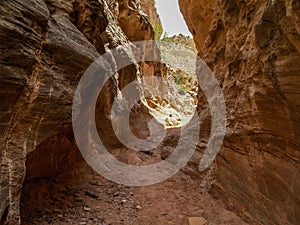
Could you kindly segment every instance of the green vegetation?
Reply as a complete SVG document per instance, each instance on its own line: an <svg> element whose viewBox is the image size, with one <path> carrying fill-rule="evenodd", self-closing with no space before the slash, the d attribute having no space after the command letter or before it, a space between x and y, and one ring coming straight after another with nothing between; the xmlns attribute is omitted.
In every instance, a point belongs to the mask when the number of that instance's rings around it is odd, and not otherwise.
<svg viewBox="0 0 300 225"><path fill-rule="evenodd" d="M191 91L194 87L194 82L195 78L193 76L185 74L186 73L181 73L178 71L169 71L170 75L174 78L174 82L175 82L179 91L183 93L189 91Z"/></svg>
<svg viewBox="0 0 300 225"><path fill-rule="evenodd" d="M168 36L168 33L166 32L164 32L164 34L161 40L163 41L170 42L174 42L173 38Z"/></svg>
<svg viewBox="0 0 300 225"><path fill-rule="evenodd" d="M154 19L150 19L150 22L153 28L155 33L154 36L155 40L159 40L161 37L163 32L163 28L161 24L162 23L156 23L152 20Z"/></svg>
<svg viewBox="0 0 300 225"><path fill-rule="evenodd" d="M184 78L182 74L178 74L180 75L175 76L177 75L174 76L173 74L174 79L176 84L179 85L183 85L184 83Z"/></svg>

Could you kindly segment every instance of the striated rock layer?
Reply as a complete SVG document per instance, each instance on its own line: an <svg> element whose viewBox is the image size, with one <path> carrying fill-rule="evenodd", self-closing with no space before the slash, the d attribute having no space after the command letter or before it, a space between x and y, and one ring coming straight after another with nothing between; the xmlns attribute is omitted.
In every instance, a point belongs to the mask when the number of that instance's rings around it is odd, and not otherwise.
<svg viewBox="0 0 300 225"><path fill-rule="evenodd" d="M300 171L299 167L300 153L300 30L300 2L296 0L249 0L245 1L235 0L200 0L179 0L181 10L194 38L199 54L208 64L214 72L221 85L226 102L228 117L228 124L226 137L221 151L216 160L217 169L215 174L216 182L212 184L212 192L224 200L228 206L247 218L256 221L255 224L298 224L300 220ZM204 107L201 100L199 107Z"/></svg>
<svg viewBox="0 0 300 225"><path fill-rule="evenodd" d="M152 20L154 24L161 24L161 21L156 8L156 4L155 0L140 0L143 11L147 14L150 19L151 20Z"/></svg>
<svg viewBox="0 0 300 225"><path fill-rule="evenodd" d="M71 127L71 110L74 92L80 78L91 63L102 54L120 45L136 40L153 39L154 32L149 20L141 10L140 4L134 0L73 0L69 1L53 0L17 0L13 1L1 1L0 6L0 94L1 98L0 115L0 161L1 165L0 178L0 224L20 224L20 199L23 182L38 177L58 177L62 170L68 171L65 178L69 175L76 176L79 170L91 170L83 161L76 147ZM110 122L110 109L119 89L137 78L140 74L139 65L132 59L133 51L129 48L124 53L123 57L131 59L133 63L121 71L109 80L101 92L98 99L96 118L99 126L99 134L109 146L115 146L119 144L114 137ZM153 64L148 64L149 71L155 71Z"/></svg>

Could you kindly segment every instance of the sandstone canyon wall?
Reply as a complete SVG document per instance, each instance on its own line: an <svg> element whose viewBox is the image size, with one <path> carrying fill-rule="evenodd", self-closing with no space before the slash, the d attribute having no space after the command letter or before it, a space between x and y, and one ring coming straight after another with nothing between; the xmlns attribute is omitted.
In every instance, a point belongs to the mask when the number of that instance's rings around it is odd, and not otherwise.
<svg viewBox="0 0 300 225"><path fill-rule="evenodd" d="M136 40L153 39L154 31L147 16L142 12L139 2L134 0L73 0L69 1L45 0L12 0L0 2L0 47L1 51L0 62L0 94L1 98L0 115L0 161L1 165L0 188L0 224L20 224L20 198L23 181L37 177L57 176L58 171L82 166L84 162L76 148L71 126L71 111L74 92L78 82L84 72L93 61L102 54L120 45ZM98 134L103 135L109 145L117 144L110 132L110 109L113 99L117 96L119 88L136 79L140 74L139 65L132 59L133 64L122 70L108 81L100 94L97 107L99 119L105 134L100 129ZM132 58L133 52L129 49L124 52L124 57Z"/></svg>
<svg viewBox="0 0 300 225"><path fill-rule="evenodd" d="M156 6L155 0L141 0L141 5L143 10L153 22L155 24L161 24L160 18L157 11Z"/></svg>
<svg viewBox="0 0 300 225"><path fill-rule="evenodd" d="M211 1L203 0L179 0L181 10L194 38L200 57L204 59L213 70L222 87L223 93L226 100L228 122L226 137L220 153L216 161L216 182L212 184L212 193L223 199L227 205L245 217L262 224L300 224L300 171L299 167L300 153L300 119L299 115L300 103L300 1L296 0L215 0Z"/></svg>
<svg viewBox="0 0 300 225"><path fill-rule="evenodd" d="M230 208L257 224L297 224L300 220L300 171L299 166L300 128L300 4L299 0L179 0L182 12L195 41L199 56L205 60L214 72L222 87L227 106L228 122L227 133L223 146L215 164L216 168L211 191L214 195L224 200ZM0 115L0 161L1 165L0 186L0 224L20 224L20 199L23 182L38 177L53 177L63 179L77 176L80 170L90 170L77 150L71 127L71 111L74 92L80 78L91 63L102 54L118 46L135 41L154 39L154 31L146 14L155 22L160 22L154 7L154 1L141 1L146 13L142 11L141 4L136 0L9 0L0 2L0 94L1 98ZM139 65L133 61L132 65L120 71L108 81L99 96L97 107L97 116L99 134L109 147L120 145L113 134L110 121L110 109L114 98L122 87L142 75L150 76L160 74L162 66L156 63L143 63ZM129 49L123 53L126 58L132 59L133 50ZM207 108L203 101L199 101L199 108ZM67 171L60 178L61 171Z"/></svg>

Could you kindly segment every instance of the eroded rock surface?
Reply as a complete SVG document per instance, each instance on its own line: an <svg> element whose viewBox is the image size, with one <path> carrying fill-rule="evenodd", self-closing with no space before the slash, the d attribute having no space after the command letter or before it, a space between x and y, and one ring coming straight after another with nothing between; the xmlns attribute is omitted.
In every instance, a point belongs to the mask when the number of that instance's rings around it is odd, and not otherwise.
<svg viewBox="0 0 300 225"><path fill-rule="evenodd" d="M212 193L222 199L230 207L255 224L296 224L300 219L300 176L299 163L300 117L299 113L300 105L300 4L298 0L265 0L261 1L217 0L212 1L180 0L181 9L192 33L200 56L209 64L221 84L226 102L228 118L228 129L222 149L216 161L215 169L211 171L216 180L207 184ZM75 88L83 73L94 60L102 54L130 41L149 40L154 39L154 31L150 20L142 10L139 2L135 0L73 0L69 1L55 0L12 0L0 2L0 94L1 98L0 115L0 161L1 165L0 178L0 224L20 224L20 199L23 183L39 177L53 178L58 182L70 179L83 180L82 174L93 174L90 167L86 164L77 150L71 127L71 110ZM132 65L120 71L107 82L98 98L96 118L99 134L107 146L120 146L114 135L111 125L111 104L122 88L139 76L160 75L165 67L156 62L137 64L132 58L132 49L128 47L123 56L133 61ZM153 20L157 19L152 1L142 1L147 13ZM201 134L209 135L208 115L201 129ZM134 113L133 117L140 115L149 116L145 107ZM198 105L200 110L208 107L202 99ZM148 133L140 131L139 135L145 137ZM137 129L143 129L144 125L139 123ZM199 146L204 147L205 140ZM158 57L158 52L152 52Z"/></svg>
<svg viewBox="0 0 300 225"><path fill-rule="evenodd" d="M147 14L150 19L151 20L152 20L154 24L161 24L161 21L156 8L156 4L155 0L142 0L140 1L142 6L143 11Z"/></svg>
<svg viewBox="0 0 300 225"><path fill-rule="evenodd" d="M299 134L300 80L300 2L296 0L250 1L226 0L207 1L185 0L180 0L180 6L190 30L194 37L199 54L209 65L214 72L221 85L226 100L228 125L226 137L222 148L217 160L216 182L213 186L212 192L217 196L225 200L228 206L248 218L263 224L298 224L300 220L299 213L300 208L299 199L299 176L300 138ZM199 100L199 108L203 107L203 102Z"/></svg>
<svg viewBox="0 0 300 225"><path fill-rule="evenodd" d="M17 0L0 2L0 47L1 51L0 64L0 87L1 104L0 111L1 118L0 125L0 161L1 165L0 188L0 223L20 224L20 212L19 208L22 185L25 178L25 162L28 169L26 179L32 179L36 177L56 177L63 166L67 170L68 165L84 163L77 151L70 126L71 120L71 110L74 92L77 84L84 72L93 61L102 54L120 45L129 43L129 40L152 39L154 32L147 17L141 10L138 2L134 1L74 0L70 1L34 0ZM101 122L101 127L106 133L99 129L99 134L103 136L108 145L119 145L110 132L110 108L119 88L134 80L139 74L139 65L133 61L132 65L124 69L110 79L101 92L98 100L97 117ZM130 58L133 54L130 48L124 52L124 57ZM131 15L125 18L123 13ZM135 31L139 35L132 36Z"/></svg>

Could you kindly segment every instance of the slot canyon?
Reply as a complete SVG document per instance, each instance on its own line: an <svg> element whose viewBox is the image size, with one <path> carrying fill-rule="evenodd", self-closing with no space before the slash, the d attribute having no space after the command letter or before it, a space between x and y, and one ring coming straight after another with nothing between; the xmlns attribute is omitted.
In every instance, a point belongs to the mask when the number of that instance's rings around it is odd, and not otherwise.
<svg viewBox="0 0 300 225"><path fill-rule="evenodd" d="M300 0L176 0L186 24L191 34L191 38L181 34L170 37L163 34L162 23L153 0L3 0L0 3L0 135L0 225L71 225L75 224L82 225L168 225L300 225ZM196 137L195 150L186 164L167 179L148 185L130 185L114 182L96 171L80 148L74 127L74 102L82 100L80 116L89 114L83 98L92 95L96 96L93 117L98 137L109 154L122 163L140 168L162 162L167 162L179 146L186 127L192 126L198 133L188 130L187 137L178 154L184 154ZM218 139L220 134L212 132L216 122L212 112L215 106L215 87L198 82L203 72L215 77L222 94L226 108L226 129L222 144L216 157L208 167L199 171L199 162L203 159L210 139ZM139 140L164 137L151 151L136 151L119 139L118 131L132 135ZM76 90L86 72L94 62L105 65L109 63L116 71L110 76L108 71L95 70L94 80L82 87L89 94L78 97ZM132 83L139 100L133 102L126 123L117 116L117 110L123 112L133 97L124 95L121 91ZM92 125L82 122L81 135L94 136L85 131ZM98 81L103 83L101 90L94 93L92 89ZM201 70L201 63L193 58L201 59L210 68ZM173 53L183 48L189 55ZM140 48L143 54L138 60L135 55ZM93 146L93 140L87 139L84 144ZM110 56L108 60L98 60L102 55ZM167 64L163 59L174 61L176 65ZM202 87L212 94L209 99ZM195 74L181 68L195 69ZM147 53L152 56L152 60L146 60ZM144 42L152 45L136 45Z"/></svg>

